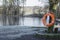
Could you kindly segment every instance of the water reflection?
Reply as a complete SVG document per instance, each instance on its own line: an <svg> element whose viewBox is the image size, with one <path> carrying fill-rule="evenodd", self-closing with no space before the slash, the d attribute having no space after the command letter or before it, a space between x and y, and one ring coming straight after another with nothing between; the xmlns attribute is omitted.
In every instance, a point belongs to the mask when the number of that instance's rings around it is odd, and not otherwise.
<svg viewBox="0 0 60 40"><path fill-rule="evenodd" d="M22 17L16 18L12 17L8 17L6 20L6 23L4 20L4 23L1 17L0 20L0 26L7 25L14 25L27 26L44 26L42 22L41 18L35 17Z"/></svg>

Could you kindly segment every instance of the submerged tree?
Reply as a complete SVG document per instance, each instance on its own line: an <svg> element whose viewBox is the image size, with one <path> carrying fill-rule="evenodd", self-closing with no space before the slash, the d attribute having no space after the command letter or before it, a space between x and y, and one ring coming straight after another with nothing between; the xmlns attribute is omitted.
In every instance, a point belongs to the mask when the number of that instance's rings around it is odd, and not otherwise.
<svg viewBox="0 0 60 40"><path fill-rule="evenodd" d="M7 10L7 0L3 0L3 6L2 15L3 25L6 25L7 20L6 22L7 18L7 14L6 16Z"/></svg>
<svg viewBox="0 0 60 40"><path fill-rule="evenodd" d="M25 10L24 12L24 7L26 0L20 0L20 3L23 5L21 5L23 9L22 13L21 17L22 15L23 26L24 24L24 16Z"/></svg>
<svg viewBox="0 0 60 40"><path fill-rule="evenodd" d="M3 25L6 25L6 21L7 19L5 18L8 18L8 21L9 25L18 25L19 23L19 0L3 0L3 14L2 12L3 16L2 14L3 18Z"/></svg>

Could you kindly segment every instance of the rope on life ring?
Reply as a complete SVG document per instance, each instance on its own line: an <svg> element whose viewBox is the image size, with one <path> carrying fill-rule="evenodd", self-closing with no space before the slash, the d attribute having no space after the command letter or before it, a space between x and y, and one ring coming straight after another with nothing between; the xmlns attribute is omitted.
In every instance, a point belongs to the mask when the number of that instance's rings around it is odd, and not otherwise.
<svg viewBox="0 0 60 40"><path fill-rule="evenodd" d="M54 25L55 21L55 18L54 13L48 13L44 15L42 19L44 25L48 27L52 27L50 26ZM47 16L50 16L51 18L51 22L47 24L46 19Z"/></svg>

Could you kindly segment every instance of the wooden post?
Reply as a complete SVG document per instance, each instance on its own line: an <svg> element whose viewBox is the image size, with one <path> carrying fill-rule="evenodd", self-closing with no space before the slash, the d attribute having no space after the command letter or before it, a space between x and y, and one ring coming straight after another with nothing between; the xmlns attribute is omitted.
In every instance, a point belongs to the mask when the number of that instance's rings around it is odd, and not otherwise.
<svg viewBox="0 0 60 40"><path fill-rule="evenodd" d="M49 10L53 12L54 12L54 8L53 10L54 5L58 3L58 0L49 0L50 7ZM54 32L53 31L54 25L50 26L52 27L48 27L48 33ZM51 16L49 22L50 24L51 21ZM57 31L56 29L55 31Z"/></svg>
<svg viewBox="0 0 60 40"><path fill-rule="evenodd" d="M52 33L53 31L54 25L53 25L49 27L48 28L48 33ZM51 23L51 18L50 16L49 23Z"/></svg>
<svg viewBox="0 0 60 40"><path fill-rule="evenodd" d="M48 33L53 33L53 31L54 25L50 27L48 27Z"/></svg>

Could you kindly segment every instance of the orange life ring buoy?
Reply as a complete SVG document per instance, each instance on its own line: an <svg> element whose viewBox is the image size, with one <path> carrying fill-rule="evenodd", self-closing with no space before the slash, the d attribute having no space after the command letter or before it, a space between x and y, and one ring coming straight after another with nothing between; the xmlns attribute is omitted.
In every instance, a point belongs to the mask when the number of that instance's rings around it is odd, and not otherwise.
<svg viewBox="0 0 60 40"><path fill-rule="evenodd" d="M50 27L53 25L54 25L55 19L54 13L48 13L44 15L42 19L44 25ZM52 17L51 18L51 23L48 23L47 25L46 18L48 16Z"/></svg>

